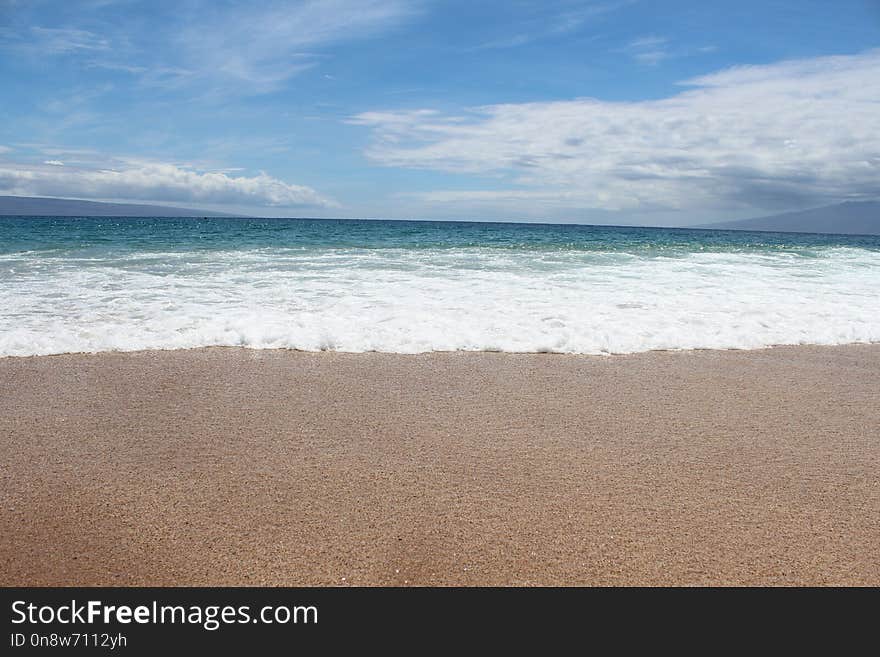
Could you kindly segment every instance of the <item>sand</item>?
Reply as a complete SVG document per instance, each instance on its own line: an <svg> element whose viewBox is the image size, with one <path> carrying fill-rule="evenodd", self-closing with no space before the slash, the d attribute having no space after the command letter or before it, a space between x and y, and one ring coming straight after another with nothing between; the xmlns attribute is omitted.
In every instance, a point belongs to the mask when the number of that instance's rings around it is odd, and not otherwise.
<svg viewBox="0 0 880 657"><path fill-rule="evenodd" d="M227 348L0 359L0 585L880 585L880 344L839 347L783 347L765 350L669 352L607 357L479 353L409 355L312 353Z"/></svg>

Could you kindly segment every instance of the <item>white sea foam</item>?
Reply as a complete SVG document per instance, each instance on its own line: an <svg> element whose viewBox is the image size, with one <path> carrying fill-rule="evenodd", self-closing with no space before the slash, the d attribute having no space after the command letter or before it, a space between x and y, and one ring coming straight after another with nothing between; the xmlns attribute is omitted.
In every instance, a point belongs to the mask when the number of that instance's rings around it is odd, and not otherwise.
<svg viewBox="0 0 880 657"><path fill-rule="evenodd" d="M811 257L785 252L701 252L668 257L647 257L619 252L535 251L465 248L432 250L376 249L269 249L221 252L141 253L110 257L72 258L54 252L0 255L0 355L13 356L116 350L171 349L216 345L313 350L412 352L459 350L493 350L517 352L628 353L658 349L755 348L778 344L880 342L880 252L853 248L824 248Z"/></svg>

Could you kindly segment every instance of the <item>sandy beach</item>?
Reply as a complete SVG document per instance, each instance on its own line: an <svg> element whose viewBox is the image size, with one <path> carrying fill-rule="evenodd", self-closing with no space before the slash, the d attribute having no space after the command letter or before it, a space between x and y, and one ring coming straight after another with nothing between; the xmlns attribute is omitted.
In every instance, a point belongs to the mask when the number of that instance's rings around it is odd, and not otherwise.
<svg viewBox="0 0 880 657"><path fill-rule="evenodd" d="M610 357L484 353L449 353L416 355L309 353L228 348L0 359L0 585L880 585L880 344L841 347L785 347L753 351L660 352Z"/></svg>

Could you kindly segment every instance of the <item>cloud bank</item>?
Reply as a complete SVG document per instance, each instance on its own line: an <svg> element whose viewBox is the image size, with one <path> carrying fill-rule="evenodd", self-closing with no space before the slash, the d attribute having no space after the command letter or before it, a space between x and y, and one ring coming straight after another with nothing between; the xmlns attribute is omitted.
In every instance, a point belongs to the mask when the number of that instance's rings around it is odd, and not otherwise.
<svg viewBox="0 0 880 657"><path fill-rule="evenodd" d="M448 115L431 109L364 112L350 121L372 128L374 139L366 154L371 160L385 166L484 175L493 179L490 189L473 191L437 190L421 196L431 203L497 200L500 204L532 199L565 207L634 211L657 211L703 209L746 211L802 207L848 199L880 197L880 49L860 54L788 61L762 66L737 67L682 82L682 92L658 101L608 102L594 99L491 105Z"/></svg>
<svg viewBox="0 0 880 657"><path fill-rule="evenodd" d="M0 163L0 193L19 196L65 197L84 199L219 204L267 207L336 207L335 202L320 195L309 187L289 184L263 173L255 176L231 176L221 172L201 172L171 164L151 163L133 164L121 169L92 169L68 167L50 163L44 166L17 166Z"/></svg>

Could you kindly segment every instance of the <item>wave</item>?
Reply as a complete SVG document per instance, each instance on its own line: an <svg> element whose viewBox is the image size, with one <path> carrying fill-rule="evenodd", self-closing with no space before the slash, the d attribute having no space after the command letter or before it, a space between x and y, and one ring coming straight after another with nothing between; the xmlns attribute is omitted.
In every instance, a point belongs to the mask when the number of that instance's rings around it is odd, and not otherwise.
<svg viewBox="0 0 880 657"><path fill-rule="evenodd" d="M877 302L880 251L837 247L818 249L807 258L782 251L692 252L664 258L624 252L542 252L489 249L396 250L380 249L141 252L75 259L48 255L8 259L0 265L0 355L5 356L217 346L409 353L462 350L577 353L631 353L661 349L746 349L788 344L837 344L880 341L880 306Z"/></svg>

